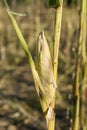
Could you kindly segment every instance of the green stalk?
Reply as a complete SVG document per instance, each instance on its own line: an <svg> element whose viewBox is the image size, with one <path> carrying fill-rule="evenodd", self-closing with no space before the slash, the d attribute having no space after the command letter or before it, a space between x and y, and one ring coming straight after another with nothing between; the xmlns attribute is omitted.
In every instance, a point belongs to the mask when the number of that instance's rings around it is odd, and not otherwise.
<svg viewBox="0 0 87 130"><path fill-rule="evenodd" d="M86 39L87 33L86 35L87 29L86 30L87 25L86 27L87 23L87 0L82 0L82 7L81 18L81 22L82 36L82 56L83 64L86 60Z"/></svg>
<svg viewBox="0 0 87 130"><path fill-rule="evenodd" d="M61 5L56 8L55 17L55 22L54 26L55 24L54 31L54 38L53 51L53 68L54 78L56 82L57 80L58 72L57 74L58 67L58 63L59 49L60 40L61 28L62 14L63 0L62 0L61 4L59 4ZM61 100L62 102L62 98L60 93L59 92L58 90L58 96L59 100Z"/></svg>
<svg viewBox="0 0 87 130"><path fill-rule="evenodd" d="M79 79L80 71L80 59L81 61L80 57L81 59L80 55L81 51L80 46L80 44L78 44L77 58L76 68L75 75L75 76L73 88L73 94L74 102L74 106L73 119L73 126L72 130L78 130L79 128L79 108L80 104L79 99L79 85L80 87L79 81L80 77Z"/></svg>
<svg viewBox="0 0 87 130"><path fill-rule="evenodd" d="M61 26L62 14L62 10L63 0L61 5L60 3L60 7L59 5L56 9L55 18L55 23L54 38L53 53L53 68L54 78L56 82L57 80L57 76L58 62L59 47L60 40ZM50 121L49 122L48 126L48 130L54 130L55 128L55 116L54 119ZM55 107L55 100L54 102L54 109ZM59 97L61 97L60 94Z"/></svg>
<svg viewBox="0 0 87 130"><path fill-rule="evenodd" d="M55 20L55 24L54 37L54 43L53 48L54 46L53 51L53 69L55 81L57 80L57 75L58 65L58 61L59 49L60 37L61 31L61 27L62 13L62 7L63 3L56 9Z"/></svg>
<svg viewBox="0 0 87 130"><path fill-rule="evenodd" d="M50 121L49 120L48 129L49 130L55 130L55 119Z"/></svg>
<svg viewBox="0 0 87 130"><path fill-rule="evenodd" d="M77 59L75 60L77 60L76 67L75 76L74 87L73 85L74 89L73 93L74 97L74 110L73 125L73 130L78 130L79 128L79 120L81 125L82 121L83 123L82 113L80 116L80 112L83 113L83 112L80 107L82 103L81 100L83 99L80 99L84 96L82 95L83 93L83 85L84 79L86 79L87 77L85 77L86 74L84 74L84 72L86 73L86 71L87 71L85 67L86 66L87 68L87 65L85 65L86 62L86 43L85 45L86 41L86 7L87 5L86 0L82 0L81 9L80 25L80 33L78 45L77 55ZM82 69L81 68L80 66L82 65ZM80 90L79 92L79 88L80 86ZM85 68L85 71L82 70L84 70ZM82 60L82 64L81 63ZM80 84L81 82L81 86Z"/></svg>
<svg viewBox="0 0 87 130"><path fill-rule="evenodd" d="M87 103L86 98L86 90L87 92L86 88L87 89L86 85L87 87L86 81L87 83L87 58L86 47L86 43L87 29L86 31L87 25L86 26L87 22L87 0L82 0L81 15L81 27L82 33L81 42L82 48L81 46L82 56L82 71L81 69L82 73L82 77L81 82L82 80L81 89L81 93L80 91L81 95L81 101L80 116L80 120L81 128L83 129L86 123L86 105L85 104Z"/></svg>
<svg viewBox="0 0 87 130"><path fill-rule="evenodd" d="M72 130L78 130L79 128L79 119L80 115L79 117L80 112L79 114L80 108L80 98L79 100L80 96L79 90L80 84L80 74L81 60L81 46L82 32L81 27L80 29L80 34L78 43L77 50L76 64L75 75L73 87L73 96L74 104L73 119L73 126Z"/></svg>

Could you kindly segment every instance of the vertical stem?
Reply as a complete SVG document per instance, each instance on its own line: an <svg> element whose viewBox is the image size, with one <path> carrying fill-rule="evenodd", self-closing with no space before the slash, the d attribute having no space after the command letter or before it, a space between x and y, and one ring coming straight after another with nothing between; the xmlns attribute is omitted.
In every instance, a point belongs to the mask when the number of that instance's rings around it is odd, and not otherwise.
<svg viewBox="0 0 87 130"><path fill-rule="evenodd" d="M81 69L82 73L82 77L81 82L82 80L81 89L81 93L80 91L81 95L81 101L80 116L81 116L80 119L81 128L83 129L84 126L86 122L86 115L85 117L86 111L86 104L85 106L86 102L86 93L87 89L86 91L87 87L86 89L87 75L87 61L86 46L86 38L87 34L85 33L87 33L86 29L87 25L86 26L87 22L87 0L82 0L82 4L81 15L81 22L82 36L81 42L82 48L81 47L82 55L81 53L82 57L82 71Z"/></svg>
<svg viewBox="0 0 87 130"><path fill-rule="evenodd" d="M57 81L57 77L58 63L59 49L60 40L61 28L62 15L62 11L63 1L61 5L62 6L59 6L56 10L55 17L55 21L54 34L54 39L53 52L53 69L54 77L55 81ZM61 95L58 90L58 97L61 101L62 99Z"/></svg>
<svg viewBox="0 0 87 130"><path fill-rule="evenodd" d="M58 64L58 60L59 46L60 39L61 27L62 11L62 5L60 6L56 9L55 20L55 24L54 37L53 53L53 70L55 82L57 79L57 74ZM48 123L48 130L55 130L55 113L54 116L53 120L49 120ZM52 104L54 104L53 108L55 108L55 100L54 103Z"/></svg>
<svg viewBox="0 0 87 130"><path fill-rule="evenodd" d="M86 33L87 31L86 31L87 17L87 0L82 0L82 8L81 17L81 21L82 35L82 60L85 61L86 61L86 35L87 37Z"/></svg>
<svg viewBox="0 0 87 130"><path fill-rule="evenodd" d="M80 69L81 55L81 45L80 38L78 44L77 50L78 48L77 53L77 57L76 62L77 60L76 65L75 76L73 88L73 92L74 104L74 110L73 114L74 112L73 119L73 129L71 130L78 130L79 128L79 109L80 105L79 98L79 86L80 86L79 82L80 76L79 78L80 73Z"/></svg>
<svg viewBox="0 0 87 130"><path fill-rule="evenodd" d="M55 119L51 120L50 120L48 124L48 130L55 130Z"/></svg>
<svg viewBox="0 0 87 130"><path fill-rule="evenodd" d="M57 73L58 65L58 61L59 47L60 40L61 26L62 12L62 5L60 6L56 9L55 20L55 24L54 37L54 42L53 55L53 69L55 81L57 80Z"/></svg>
<svg viewBox="0 0 87 130"><path fill-rule="evenodd" d="M73 130L78 130L79 128L79 105L80 107L79 100L79 82L80 68L80 64L81 58L80 53L81 55L81 50L80 43L78 43L77 57L76 61L77 59L76 67L75 76L73 88L73 92L74 104L74 110L73 114L74 112L73 119Z"/></svg>
<svg viewBox="0 0 87 130"><path fill-rule="evenodd" d="M73 126L73 130L78 130L79 128L79 118L80 120L80 124L81 123L83 119L80 119L81 117L80 112L81 107L80 109L80 107L82 102L81 99L81 97L80 99L78 98L83 96L82 94L83 94L82 90L83 92L82 88L83 90L83 84L82 86L83 82L83 78L84 80L83 74L80 81L80 74L81 74L85 73L83 71L84 68L83 67L81 71L80 72L81 59L82 57L82 67L85 62L84 60L86 59L86 48L85 44L86 38L86 15L85 17L86 13L86 0L82 0L81 9L80 25L80 33L78 45L77 56L76 71L75 76L74 87L73 85L74 89L74 111ZM80 93L79 90L79 86L80 88ZM80 82L82 82L81 84L80 86Z"/></svg>
<svg viewBox="0 0 87 130"><path fill-rule="evenodd" d="M55 24L54 37L54 43L53 48L54 46L53 51L53 70L55 82L57 79L57 74L58 64L58 60L59 46L60 39L61 27L61 26L62 12L62 5L60 6L56 9L55 20ZM48 124L48 130L54 130L55 128L55 116L54 119L49 121ZM54 109L55 107L55 100L54 102Z"/></svg>

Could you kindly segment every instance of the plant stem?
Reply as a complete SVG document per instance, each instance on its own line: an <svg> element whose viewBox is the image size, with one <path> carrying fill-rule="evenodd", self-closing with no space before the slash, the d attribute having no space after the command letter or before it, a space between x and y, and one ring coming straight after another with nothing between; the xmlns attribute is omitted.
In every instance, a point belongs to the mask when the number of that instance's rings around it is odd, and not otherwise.
<svg viewBox="0 0 87 130"><path fill-rule="evenodd" d="M60 40L61 28L62 14L62 12L63 0L62 3L56 10L55 15L55 22L54 26L55 24L54 31L54 38L53 51L53 68L54 78L56 82L57 80L57 78L58 74L57 76L58 72L57 74L58 67L58 63L59 49ZM58 90L58 96L59 100L61 100L62 102L62 98L60 93L59 92Z"/></svg>
<svg viewBox="0 0 87 130"><path fill-rule="evenodd" d="M49 120L48 129L49 130L55 130L55 119L50 121Z"/></svg>
<svg viewBox="0 0 87 130"><path fill-rule="evenodd" d="M86 38L87 34L86 33L87 31L86 31L87 17L87 0L82 0L82 4L81 15L81 23L82 37L82 61L84 61L85 63L86 59Z"/></svg>
<svg viewBox="0 0 87 130"><path fill-rule="evenodd" d="M77 60L76 65L75 76L73 88L73 92L74 104L74 110L73 114L74 112L73 119L73 129L71 130L78 130L79 128L79 110L80 104L79 95L79 91L80 83L79 85L80 75L80 71L81 57L81 44L80 40L82 39L79 39L77 50L77 55L76 62Z"/></svg>
<svg viewBox="0 0 87 130"><path fill-rule="evenodd" d="M57 79L57 74L58 64L58 60L59 46L60 39L61 27L61 26L62 12L62 5L60 6L56 9L55 20L55 24L54 37L54 43L53 48L54 46L53 51L53 70L55 82ZM55 116L54 114L54 119L49 121L48 124L48 130L54 130L55 128ZM54 109L55 107L55 100L54 102Z"/></svg>
<svg viewBox="0 0 87 130"><path fill-rule="evenodd" d="M57 73L58 65L58 61L59 47L60 39L61 27L62 13L62 5L60 6L56 9L55 20L55 24L54 37L54 43L53 47L54 45L53 52L53 67L54 77L56 81L57 79Z"/></svg>
<svg viewBox="0 0 87 130"><path fill-rule="evenodd" d="M76 65L75 78L74 80L73 91L74 105L74 110L73 114L74 112L73 119L73 129L71 130L78 130L79 128L79 109L80 105L79 98L79 81L80 77L79 79L80 72L80 68L81 56L80 57L81 53L81 47L79 42L78 44L77 57L76 62L77 60Z"/></svg>
<svg viewBox="0 0 87 130"><path fill-rule="evenodd" d="M81 92L79 91L79 87L81 90L80 80L80 76L81 70L80 72L81 62L81 51L82 47L81 49L82 45L82 30L81 21L81 17L80 20L80 27L79 38L77 47L77 51L76 66L75 75L73 89L73 94L74 104L73 119L73 126L72 130L78 130L79 129L79 125L80 113L80 104L81 106L80 101Z"/></svg>
<svg viewBox="0 0 87 130"><path fill-rule="evenodd" d="M83 129L84 126L86 121L86 115L85 117L86 112L85 114L86 110L86 104L85 106L86 102L86 93L87 89L86 91L87 87L86 89L87 75L87 61L86 46L86 39L87 33L86 28L87 24L86 26L87 22L87 0L82 0L82 2L81 7L82 5L81 10L81 26L82 34L81 41L82 49L81 47L82 54L81 52L82 58L82 71L81 69L82 73L81 86L81 92L80 90L81 95L81 99L80 103L81 101L80 116L80 120L81 128Z"/></svg>

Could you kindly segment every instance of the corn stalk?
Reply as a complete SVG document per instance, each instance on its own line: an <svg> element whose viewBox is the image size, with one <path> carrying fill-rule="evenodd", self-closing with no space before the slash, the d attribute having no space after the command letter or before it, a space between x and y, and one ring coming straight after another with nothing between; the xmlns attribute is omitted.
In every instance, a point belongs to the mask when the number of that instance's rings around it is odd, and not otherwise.
<svg viewBox="0 0 87 130"><path fill-rule="evenodd" d="M73 85L74 89L73 93L74 97L74 109L73 124L73 130L78 130L79 128L79 122L81 125L81 127L83 127L84 117L85 119L85 125L86 123L86 118L84 116L83 104L83 100L84 94L87 95L84 92L85 87L87 79L87 63L86 48L86 21L87 23L86 18L87 2L86 0L82 0L81 6L81 10L80 25L80 32L78 45L77 50L76 69L75 74L74 87ZM86 99L85 102L86 104Z"/></svg>
<svg viewBox="0 0 87 130"><path fill-rule="evenodd" d="M55 10L55 17L54 32L54 36L53 51L53 70L55 82L57 81L57 75L58 65L58 61L59 47L60 39L61 27L62 13L63 0L49 0L48 3L49 7L56 9ZM54 130L55 128L55 117L54 120L52 120L50 121L48 126L48 130ZM62 99L60 94L58 91L58 95L60 99ZM54 101L53 108L55 108L55 99Z"/></svg>
<svg viewBox="0 0 87 130"><path fill-rule="evenodd" d="M56 8L55 19L55 24L54 37L54 44L53 48L54 46L53 51L53 67L54 77L56 81L57 79L57 74L58 64L58 60L59 48L60 40L61 26L62 12L62 3L60 6Z"/></svg>
<svg viewBox="0 0 87 130"><path fill-rule="evenodd" d="M79 130L79 119L80 115L79 117L80 105L80 97L78 96L80 96L79 92L80 82L80 74L81 60L81 28L80 31L80 36L77 47L77 52L76 61L75 74L73 88L73 99L74 103L73 118L73 123L72 130Z"/></svg>
<svg viewBox="0 0 87 130"><path fill-rule="evenodd" d="M87 50L86 46L87 47L86 43L87 29L86 30L87 26L86 23L87 25L87 0L82 0L82 2L81 7L82 5L81 10L81 48L82 62L82 67L81 74L82 72L82 77L81 82L82 80L81 87L81 92L80 90L81 96L81 107L80 111L81 109L80 113L80 117L81 115L80 120L81 127L83 130L86 124L86 106L87 102L86 99L86 95L87 91L86 93L87 89L87 55L86 48Z"/></svg>
<svg viewBox="0 0 87 130"><path fill-rule="evenodd" d="M81 44L79 41L78 46L77 55L76 62L77 60L76 65L75 76L74 80L73 89L73 95L74 105L73 118L73 126L72 130L78 130L79 128L79 109L80 105L79 94L79 89L80 85L79 80L80 82L80 76L79 78L80 74L80 66L81 62L80 64L81 60Z"/></svg>

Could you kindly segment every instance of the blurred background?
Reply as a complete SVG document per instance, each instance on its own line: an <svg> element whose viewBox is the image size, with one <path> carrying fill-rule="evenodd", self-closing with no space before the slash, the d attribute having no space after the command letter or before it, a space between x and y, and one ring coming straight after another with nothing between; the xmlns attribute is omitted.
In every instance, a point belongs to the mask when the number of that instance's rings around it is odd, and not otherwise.
<svg viewBox="0 0 87 130"><path fill-rule="evenodd" d="M46 130L46 125L41 108L34 86L32 75L29 66L22 48L16 35L10 20L7 14L6 9L3 0L0 0L0 130ZM56 130L66 130L71 127L72 119L72 90L74 70L75 66L76 48L78 40L79 24L79 12L80 0L65 0L64 3L63 8L62 27L60 45L59 59L59 63L58 74L59 72L58 81L58 88L63 99L59 99L57 94L56 97ZM35 57L35 53L37 38L42 29L44 31L52 54L54 25L55 11L54 9L49 9L46 0L40 1L42 0L7 0L8 3L12 11L17 12L24 16L19 15L15 15L15 17L26 41L34 59Z"/></svg>

